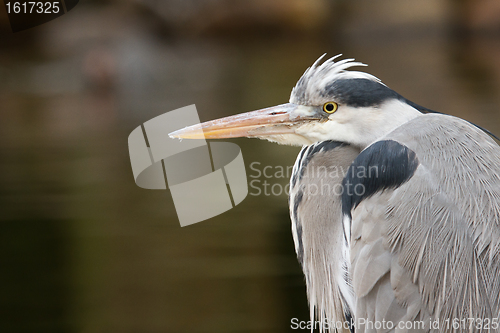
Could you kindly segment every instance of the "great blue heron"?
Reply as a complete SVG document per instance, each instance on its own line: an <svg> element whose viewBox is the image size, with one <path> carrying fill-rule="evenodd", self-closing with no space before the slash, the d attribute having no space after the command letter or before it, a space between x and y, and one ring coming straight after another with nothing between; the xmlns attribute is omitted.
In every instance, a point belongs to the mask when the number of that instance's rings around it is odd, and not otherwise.
<svg viewBox="0 0 500 333"><path fill-rule="evenodd" d="M189 127L170 134L174 138L210 138L256 137L284 144L304 146L296 160L291 178L289 204L295 248L305 275L311 316L341 332L469 331L498 330L500 309L500 147L482 130L469 122L452 116L435 113L404 98L372 75L346 69L364 64L348 59L335 62L335 57L320 64L321 56L301 77L291 92L290 103L203 123L202 132L196 127ZM326 169L346 170L346 172L318 172ZM353 326L341 325L347 321L352 320Z"/></svg>

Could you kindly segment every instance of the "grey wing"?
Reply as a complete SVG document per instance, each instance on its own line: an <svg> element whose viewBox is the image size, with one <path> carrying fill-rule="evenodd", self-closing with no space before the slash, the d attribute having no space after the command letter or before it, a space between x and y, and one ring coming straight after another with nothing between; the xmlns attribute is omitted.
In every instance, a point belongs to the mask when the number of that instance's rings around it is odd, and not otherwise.
<svg viewBox="0 0 500 333"><path fill-rule="evenodd" d="M378 163L380 170L375 180L367 177L358 181L365 184L368 193L346 197L345 214L351 214L351 278L357 301L355 314L357 320L371 320L376 324L385 320L394 323L393 329L366 326L358 328L358 332L409 331L482 331L488 326L488 331L497 331L496 319L499 315L500 271L499 253L500 223L500 149L488 136L465 121L453 117L440 115L426 115L416 119L396 130L381 141L364 150L351 166L359 165L371 153L368 165ZM394 154L395 148L399 148L399 154Z"/></svg>

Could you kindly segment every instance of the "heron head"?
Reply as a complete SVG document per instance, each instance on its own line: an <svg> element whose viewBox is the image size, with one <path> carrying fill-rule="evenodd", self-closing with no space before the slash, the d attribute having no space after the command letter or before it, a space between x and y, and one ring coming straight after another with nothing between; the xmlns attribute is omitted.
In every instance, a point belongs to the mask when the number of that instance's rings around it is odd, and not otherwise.
<svg viewBox="0 0 500 333"><path fill-rule="evenodd" d="M329 59L320 64L323 55L303 74L292 91L289 103L206 122L200 125L189 127L170 133L170 137L191 139L202 138L212 139L240 137L255 137L283 144L302 146L326 140L340 141L364 147L406 122L421 114L417 105L410 102L389 88L374 76L363 72L345 70L354 66L367 66L350 58L335 62L340 55Z"/></svg>

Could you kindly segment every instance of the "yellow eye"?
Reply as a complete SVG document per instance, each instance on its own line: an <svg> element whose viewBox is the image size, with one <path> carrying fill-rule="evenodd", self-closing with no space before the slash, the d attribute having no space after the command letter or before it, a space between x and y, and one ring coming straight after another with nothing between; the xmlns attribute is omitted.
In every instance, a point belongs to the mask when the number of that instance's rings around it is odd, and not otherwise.
<svg viewBox="0 0 500 333"><path fill-rule="evenodd" d="M328 102L323 105L323 111L330 114L334 113L338 108L338 104L334 102Z"/></svg>

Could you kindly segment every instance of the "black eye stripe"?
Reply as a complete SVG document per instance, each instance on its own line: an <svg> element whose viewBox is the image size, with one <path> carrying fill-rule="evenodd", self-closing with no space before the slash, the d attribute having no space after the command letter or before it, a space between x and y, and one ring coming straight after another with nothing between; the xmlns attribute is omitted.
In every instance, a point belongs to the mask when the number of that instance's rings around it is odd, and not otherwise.
<svg viewBox="0 0 500 333"><path fill-rule="evenodd" d="M322 97L332 98L342 104L354 107L362 107L377 106L390 99L403 99L400 95L391 89L379 82L368 79L359 78L355 79L338 79L327 85L322 93Z"/></svg>

